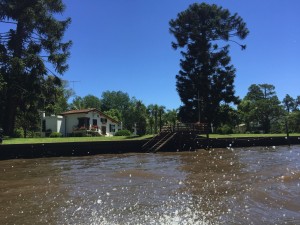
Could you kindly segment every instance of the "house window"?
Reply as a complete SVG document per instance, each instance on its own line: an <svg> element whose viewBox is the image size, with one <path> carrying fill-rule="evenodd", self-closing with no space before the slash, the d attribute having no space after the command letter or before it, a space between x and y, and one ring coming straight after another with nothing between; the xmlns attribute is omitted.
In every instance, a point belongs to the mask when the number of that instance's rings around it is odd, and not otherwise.
<svg viewBox="0 0 300 225"><path fill-rule="evenodd" d="M90 123L90 118L84 117L80 117L82 118L78 118L78 128L83 128L81 127L88 128L89 128L89 123L90 125L89 121Z"/></svg>
<svg viewBox="0 0 300 225"><path fill-rule="evenodd" d="M106 122L107 124L107 119L105 118L101 118L101 123L105 124Z"/></svg>
<svg viewBox="0 0 300 225"><path fill-rule="evenodd" d="M114 124L110 124L110 132L115 132L115 125Z"/></svg>

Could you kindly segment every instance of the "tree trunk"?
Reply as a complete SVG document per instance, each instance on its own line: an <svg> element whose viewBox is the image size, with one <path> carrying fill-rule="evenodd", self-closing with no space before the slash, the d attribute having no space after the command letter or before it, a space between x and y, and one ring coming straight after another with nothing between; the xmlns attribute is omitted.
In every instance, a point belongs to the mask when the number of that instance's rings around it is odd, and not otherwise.
<svg viewBox="0 0 300 225"><path fill-rule="evenodd" d="M3 119L3 124L4 134L9 136L13 136L14 132L16 115L17 109L17 100L18 99L14 98L13 92L12 94L11 91L9 91L5 109L5 115Z"/></svg>
<svg viewBox="0 0 300 225"><path fill-rule="evenodd" d="M15 87L21 85L20 78L19 80L20 72L22 71L17 71L17 67L15 69L13 65L11 65L12 69L11 73L7 76L9 76L9 87L8 87L6 103L5 110L5 114L3 120L3 125L4 133L7 135L12 136L14 133L15 123L18 105L20 96L19 95L18 97L16 92ZM22 58L23 44L23 38L25 35L23 23L19 21L17 25L16 32L16 37L14 42L13 57L21 59Z"/></svg>
<svg viewBox="0 0 300 225"><path fill-rule="evenodd" d="M27 138L27 128L25 127L23 127L24 134L24 138Z"/></svg>
<svg viewBox="0 0 300 225"><path fill-rule="evenodd" d="M269 118L266 117L263 122L263 129L266 134L270 132L270 122Z"/></svg>

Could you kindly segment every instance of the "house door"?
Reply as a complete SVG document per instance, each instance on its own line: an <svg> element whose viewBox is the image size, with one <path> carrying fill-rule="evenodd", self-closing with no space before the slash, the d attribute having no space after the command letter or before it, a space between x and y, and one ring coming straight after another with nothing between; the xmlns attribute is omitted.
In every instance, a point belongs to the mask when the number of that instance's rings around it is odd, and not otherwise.
<svg viewBox="0 0 300 225"><path fill-rule="evenodd" d="M102 135L106 135L106 126L102 126L101 129L101 131Z"/></svg>

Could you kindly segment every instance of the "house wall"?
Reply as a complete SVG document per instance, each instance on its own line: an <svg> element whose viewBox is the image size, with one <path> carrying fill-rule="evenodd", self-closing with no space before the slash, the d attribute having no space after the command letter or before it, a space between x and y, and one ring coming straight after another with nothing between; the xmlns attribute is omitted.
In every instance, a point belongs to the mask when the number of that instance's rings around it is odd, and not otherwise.
<svg viewBox="0 0 300 225"><path fill-rule="evenodd" d="M64 134L64 120L62 116L46 116L45 118L46 126L46 130L51 129L52 132L59 132L63 134Z"/></svg>
<svg viewBox="0 0 300 225"><path fill-rule="evenodd" d="M69 114L71 115L67 115L65 116L66 130L66 134L68 134L72 133L76 126L77 128L78 124L78 117L82 117L86 115L83 114Z"/></svg>
<svg viewBox="0 0 300 225"><path fill-rule="evenodd" d="M78 118L82 117L86 117L90 118L90 125L88 129L91 129L93 124L93 119L96 119L97 121L97 125L99 129L98 131L101 135L105 135L102 132L102 127L105 127L106 131L106 136L112 136L117 132L119 127L118 124L113 122L107 118L96 112L90 112L86 114L73 114L65 115L66 130L66 134L69 134L73 132L75 128L78 128ZM110 129L110 125L115 125L115 132L111 132ZM106 123L102 123L100 118L104 118L108 120L107 121Z"/></svg>

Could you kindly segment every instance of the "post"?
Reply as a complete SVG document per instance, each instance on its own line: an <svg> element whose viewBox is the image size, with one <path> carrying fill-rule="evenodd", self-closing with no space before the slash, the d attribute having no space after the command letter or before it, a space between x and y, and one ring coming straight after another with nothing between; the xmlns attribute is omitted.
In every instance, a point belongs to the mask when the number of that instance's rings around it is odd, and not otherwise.
<svg viewBox="0 0 300 225"><path fill-rule="evenodd" d="M4 129L0 128L0 144L2 144L3 138L3 130Z"/></svg>
<svg viewBox="0 0 300 225"><path fill-rule="evenodd" d="M199 90L198 88L198 94L197 92L198 96L198 121L200 125L201 123L201 114L200 103Z"/></svg>
<svg viewBox="0 0 300 225"><path fill-rule="evenodd" d="M43 120L45 116L45 111L40 111L40 118L41 116L40 123L40 137L43 137Z"/></svg>
<svg viewBox="0 0 300 225"><path fill-rule="evenodd" d="M209 150L210 148L209 134L207 131L206 136L207 142L207 146L206 150Z"/></svg>

